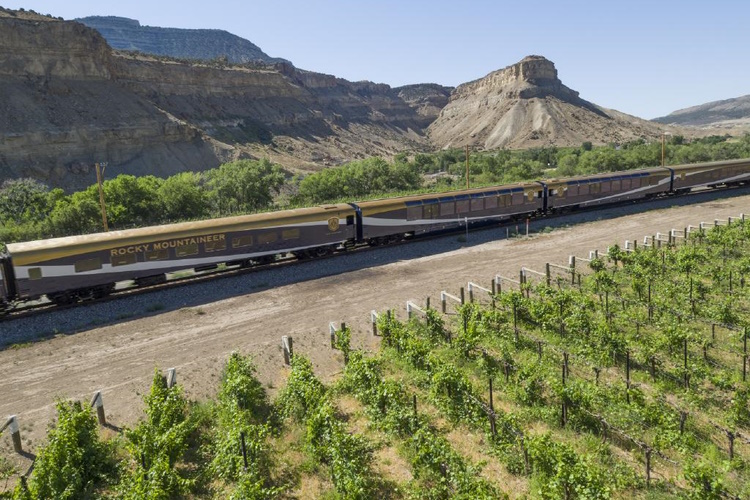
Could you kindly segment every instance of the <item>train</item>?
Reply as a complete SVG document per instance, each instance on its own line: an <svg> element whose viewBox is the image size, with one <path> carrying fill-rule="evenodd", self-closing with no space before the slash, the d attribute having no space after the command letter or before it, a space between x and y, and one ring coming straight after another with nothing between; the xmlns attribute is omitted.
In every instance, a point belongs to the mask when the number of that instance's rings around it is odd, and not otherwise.
<svg viewBox="0 0 750 500"><path fill-rule="evenodd" d="M6 312L22 303L46 297L51 302L61 305L108 296L121 281L136 286L152 285L166 281L168 273L187 270L204 271L224 265L245 267L271 262L290 253L300 259L320 257L365 245L386 245L415 237L453 230L460 227L502 223L566 211L685 193L698 189L737 186L750 182L750 159L743 159L641 169L557 179L549 179L439 193L422 194L359 202L341 203L247 215L8 244L6 253L0 255L0 312Z"/></svg>

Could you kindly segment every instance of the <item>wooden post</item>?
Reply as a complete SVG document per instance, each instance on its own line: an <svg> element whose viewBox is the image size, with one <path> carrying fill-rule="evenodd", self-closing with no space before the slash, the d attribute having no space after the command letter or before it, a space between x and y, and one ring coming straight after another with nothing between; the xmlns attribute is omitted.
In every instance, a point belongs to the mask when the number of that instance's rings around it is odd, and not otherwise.
<svg viewBox="0 0 750 500"><path fill-rule="evenodd" d="M489 381L489 400L490 410L494 411L493 396L493 380L490 376Z"/></svg>
<svg viewBox="0 0 750 500"><path fill-rule="evenodd" d="M460 304L463 305L465 304L465 292L464 287L461 287L460 290Z"/></svg>
<svg viewBox="0 0 750 500"><path fill-rule="evenodd" d="M177 381L176 380L176 368L170 368L167 372L167 388L171 389L172 388L176 385Z"/></svg>
<svg viewBox="0 0 750 500"><path fill-rule="evenodd" d="M443 293L441 293L441 310L444 315L446 312L446 295Z"/></svg>
<svg viewBox="0 0 750 500"><path fill-rule="evenodd" d="M569 266L571 270L572 281L571 284L575 286L576 280L576 275L575 271L576 265L576 260L574 255L569 256Z"/></svg>
<svg viewBox="0 0 750 500"><path fill-rule="evenodd" d="M293 354L293 341L291 336L282 336L282 348L285 365L290 365Z"/></svg>
<svg viewBox="0 0 750 500"><path fill-rule="evenodd" d="M687 416L687 412L681 410L680 413L680 425L679 423L680 430L680 434L684 433L685 424Z"/></svg>
<svg viewBox="0 0 750 500"><path fill-rule="evenodd" d="M17 415L10 415L5 426L9 427L12 439L14 451L19 454L23 452L20 430L17 419Z"/></svg>
<svg viewBox="0 0 750 500"><path fill-rule="evenodd" d="M728 455L729 453L729 458L731 461L734 457L734 447L735 433L732 432L727 430L728 431L726 431L729 442L729 448Z"/></svg>
<svg viewBox="0 0 750 500"><path fill-rule="evenodd" d="M542 357L542 341L537 341L538 353L538 361L541 361Z"/></svg>
<svg viewBox="0 0 750 500"><path fill-rule="evenodd" d="M645 454L646 464L646 485L647 489L650 485L651 474L651 456L652 452L651 448L646 448Z"/></svg>
<svg viewBox="0 0 750 500"><path fill-rule="evenodd" d="M244 469L246 471L248 467L247 453L246 448L245 434L244 431L240 433L240 445L242 457L243 457Z"/></svg>
<svg viewBox="0 0 750 500"><path fill-rule="evenodd" d="M415 393L413 396L413 411L415 418L417 415L417 397Z"/></svg>
<svg viewBox="0 0 750 500"><path fill-rule="evenodd" d="M93 396L91 403L91 407L94 407L96 409L97 417L99 425L104 426L106 425L106 421L104 408L101 393L101 391L96 391Z"/></svg>
<svg viewBox="0 0 750 500"><path fill-rule="evenodd" d="M426 305L425 306L425 310L429 310L431 306L431 300L429 296L427 297L426 298L426 302L425 300Z"/></svg>
<svg viewBox="0 0 750 500"><path fill-rule="evenodd" d="M747 345L748 331L748 327L743 328L743 381L746 381L747 377Z"/></svg>
<svg viewBox="0 0 750 500"><path fill-rule="evenodd" d="M492 294L493 296L497 294L497 282L496 278L494 278L492 279L491 288Z"/></svg>
<svg viewBox="0 0 750 500"><path fill-rule="evenodd" d="M377 312L373 310L372 312L371 310L371 319L372 333L373 337L378 335L377 324Z"/></svg>
<svg viewBox="0 0 750 500"><path fill-rule="evenodd" d="M468 286L469 296L469 302L472 303L474 302L474 293L473 288L470 283Z"/></svg>
<svg viewBox="0 0 750 500"><path fill-rule="evenodd" d="M595 375L595 384L597 385L599 384L600 368L596 367L594 367Z"/></svg>
<svg viewBox="0 0 750 500"><path fill-rule="evenodd" d="M630 392L629 394L630 386L630 352L628 349L626 352L626 401L629 405L630 403Z"/></svg>
<svg viewBox="0 0 750 500"><path fill-rule="evenodd" d="M688 341L686 337L684 340L684 346L683 350L684 356L684 378L685 388L689 390L689 386L688 363Z"/></svg>
<svg viewBox="0 0 750 500"><path fill-rule="evenodd" d="M563 391L561 410L561 425L564 429L567 419L567 414L566 397ZM566 366L566 355L562 364L562 386L565 387L566 383L566 372L567 366Z"/></svg>
<svg viewBox="0 0 750 500"><path fill-rule="evenodd" d="M551 274L550 263L546 263L545 266L546 283L548 287L551 286Z"/></svg>

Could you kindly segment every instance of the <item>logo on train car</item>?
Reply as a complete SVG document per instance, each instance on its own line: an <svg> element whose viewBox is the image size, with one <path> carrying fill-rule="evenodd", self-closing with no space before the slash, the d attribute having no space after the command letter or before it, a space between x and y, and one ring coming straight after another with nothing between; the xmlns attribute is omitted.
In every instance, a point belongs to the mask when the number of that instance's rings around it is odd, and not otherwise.
<svg viewBox="0 0 750 500"><path fill-rule="evenodd" d="M171 248L189 245L196 245L200 243L206 243L217 242L225 240L226 234L213 234L211 235L200 236L168 240L151 243L147 243L116 248L110 250L111 256L118 256Z"/></svg>
<svg viewBox="0 0 750 500"><path fill-rule="evenodd" d="M328 227L331 232L334 232L338 230L340 225L338 217L333 217L328 219Z"/></svg>

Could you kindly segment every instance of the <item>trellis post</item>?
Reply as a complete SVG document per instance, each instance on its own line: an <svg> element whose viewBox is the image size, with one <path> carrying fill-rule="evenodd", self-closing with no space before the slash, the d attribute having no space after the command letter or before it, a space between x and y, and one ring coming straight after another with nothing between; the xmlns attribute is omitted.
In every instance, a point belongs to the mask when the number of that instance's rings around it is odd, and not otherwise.
<svg viewBox="0 0 750 500"><path fill-rule="evenodd" d="M105 414L101 392L102 391L96 391L93 396L91 403L91 407L94 407L96 410L98 422L100 426L106 426L106 421Z"/></svg>

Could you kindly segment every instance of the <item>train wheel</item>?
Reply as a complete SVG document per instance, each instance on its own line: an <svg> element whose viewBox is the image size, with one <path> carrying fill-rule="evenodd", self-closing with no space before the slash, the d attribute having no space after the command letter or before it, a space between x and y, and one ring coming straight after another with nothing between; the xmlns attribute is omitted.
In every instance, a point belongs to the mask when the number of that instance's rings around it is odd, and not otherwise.
<svg viewBox="0 0 750 500"><path fill-rule="evenodd" d="M75 297L70 294L71 293L65 292L60 292L58 293L48 294L47 296L50 301L59 306L69 305L75 302Z"/></svg>

